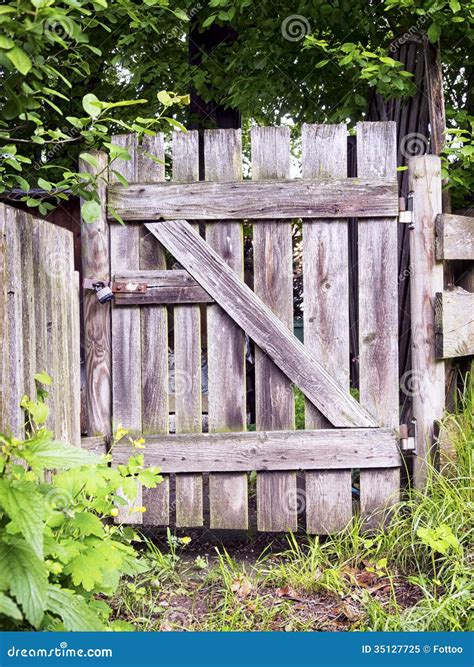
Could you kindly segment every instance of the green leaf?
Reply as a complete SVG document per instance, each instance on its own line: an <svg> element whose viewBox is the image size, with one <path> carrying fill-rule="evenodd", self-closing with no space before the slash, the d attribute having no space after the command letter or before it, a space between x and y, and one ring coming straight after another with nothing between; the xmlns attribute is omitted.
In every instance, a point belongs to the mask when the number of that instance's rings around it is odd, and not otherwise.
<svg viewBox="0 0 474 667"><path fill-rule="evenodd" d="M91 200L83 202L81 209L81 214L82 218L85 222L89 224L95 222L99 218L101 210L100 204L95 201Z"/></svg>
<svg viewBox="0 0 474 667"><path fill-rule="evenodd" d="M74 447L62 442L56 442L51 439L51 435L48 431L36 436L26 443L21 453L22 458L35 470L52 469L67 469L94 463L100 463L100 459L91 453L79 447Z"/></svg>
<svg viewBox="0 0 474 667"><path fill-rule="evenodd" d="M99 164L97 158L89 153L81 153L78 157L91 166L95 168L98 168Z"/></svg>
<svg viewBox="0 0 474 667"><path fill-rule="evenodd" d="M82 101L82 105L87 114L92 118L96 118L100 115L102 108L102 104L96 96L95 94L89 93L84 96Z"/></svg>
<svg viewBox="0 0 474 667"><path fill-rule="evenodd" d="M86 632L92 632L103 631L106 629L97 615L86 601L72 590L51 586L48 592L47 609L61 618L67 631Z"/></svg>
<svg viewBox="0 0 474 667"><path fill-rule="evenodd" d="M165 107L170 106L173 104L173 98L167 91L163 90L157 93L157 97L159 102L165 106Z"/></svg>
<svg viewBox="0 0 474 667"><path fill-rule="evenodd" d="M330 62L330 60L326 59L320 61L315 65L315 69L319 69L324 67L324 66Z"/></svg>
<svg viewBox="0 0 474 667"><path fill-rule="evenodd" d="M34 401L30 400L27 396L24 396L20 404L21 407L25 410L32 420L36 425L40 425L44 423L48 417L49 411L49 407L44 403L40 401ZM39 201L35 201L35 205L39 207ZM28 200L28 205L31 205Z"/></svg>
<svg viewBox="0 0 474 667"><path fill-rule="evenodd" d="M442 524L436 528L419 528L417 531L417 535L420 539L422 543L429 547L434 551L444 555L451 549L459 550L460 545L458 540L453 533L450 527L446 524Z"/></svg>
<svg viewBox="0 0 474 667"><path fill-rule="evenodd" d="M125 187L129 187L129 183L125 177L119 172L115 170L112 170L112 172L120 183L122 185Z"/></svg>
<svg viewBox="0 0 474 667"><path fill-rule="evenodd" d="M34 484L26 482L14 482L3 478L0 482L0 505L11 520L8 526L8 532L13 533L20 532L39 558L43 557L44 504L42 496L36 489Z"/></svg>
<svg viewBox="0 0 474 667"><path fill-rule="evenodd" d="M11 592L21 606L25 617L37 629L42 621L47 601L48 579L46 566L37 556L29 545L18 540L9 545L0 541L0 570L6 577Z"/></svg>
<svg viewBox="0 0 474 667"><path fill-rule="evenodd" d="M15 602L8 597L4 594L0 592L0 613L11 618L15 620L22 620L23 618L22 614Z"/></svg>
<svg viewBox="0 0 474 667"><path fill-rule="evenodd" d="M104 529L101 520L95 515L89 512L84 511L76 514L71 523L72 527L79 530L81 534L86 536L93 535L100 537L104 534Z"/></svg>
<svg viewBox="0 0 474 667"><path fill-rule="evenodd" d="M10 49L14 47L15 45L14 41L6 36L0 35L0 48L5 49Z"/></svg>
<svg viewBox="0 0 474 667"><path fill-rule="evenodd" d="M461 6L459 1L457 0L449 0L449 5L452 11L455 13L461 10Z"/></svg>
<svg viewBox="0 0 474 667"><path fill-rule="evenodd" d="M427 34L430 42L432 43L436 43L437 42L439 38L441 33L441 29L440 25L434 22L435 23L432 23L428 30Z"/></svg>
<svg viewBox="0 0 474 667"><path fill-rule="evenodd" d="M52 190L52 184L44 179L40 177L37 182L39 187L49 192Z"/></svg>
<svg viewBox="0 0 474 667"><path fill-rule="evenodd" d="M34 376L35 381L42 384L49 386L50 386L52 382L52 378L51 377L47 372L43 370L38 373L37 372Z"/></svg>
<svg viewBox="0 0 474 667"><path fill-rule="evenodd" d="M21 74L26 75L30 70L32 66L32 62L27 54L24 50L17 46L6 52L6 55L12 63Z"/></svg>

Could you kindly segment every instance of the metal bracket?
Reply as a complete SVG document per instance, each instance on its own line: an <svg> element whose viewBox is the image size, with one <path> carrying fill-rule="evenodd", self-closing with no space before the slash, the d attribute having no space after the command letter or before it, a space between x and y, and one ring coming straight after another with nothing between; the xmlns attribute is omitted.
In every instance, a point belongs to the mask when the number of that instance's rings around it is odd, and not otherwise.
<svg viewBox="0 0 474 667"><path fill-rule="evenodd" d="M413 198L414 194L412 190L407 195L406 202L404 198L400 198L399 209L399 222L405 224L409 224L412 229L413 221Z"/></svg>
<svg viewBox="0 0 474 667"><path fill-rule="evenodd" d="M129 294L138 293L145 293L148 287L146 283L122 282L112 282L96 279L83 279L83 288L86 289L95 290L95 285L99 282L105 286L109 286L113 293Z"/></svg>
<svg viewBox="0 0 474 667"><path fill-rule="evenodd" d="M400 449L402 454L416 456L417 454L416 446L417 440L417 424L416 419L412 419L409 426L406 424L401 424L399 428L399 439Z"/></svg>

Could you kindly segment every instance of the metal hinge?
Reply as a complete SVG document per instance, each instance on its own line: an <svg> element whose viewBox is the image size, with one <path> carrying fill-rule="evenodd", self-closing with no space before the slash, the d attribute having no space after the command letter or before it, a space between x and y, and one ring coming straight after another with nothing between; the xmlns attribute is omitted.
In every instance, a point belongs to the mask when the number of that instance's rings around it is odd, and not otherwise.
<svg viewBox="0 0 474 667"><path fill-rule="evenodd" d="M417 424L416 419L411 419L410 425L404 424L399 425L399 439L400 449L403 454L409 454L413 456L417 455L416 445L417 439Z"/></svg>
<svg viewBox="0 0 474 667"><path fill-rule="evenodd" d="M406 200L402 197L399 201L399 223L409 224L411 229L413 226L413 198L414 194L413 191L410 191L407 196Z"/></svg>

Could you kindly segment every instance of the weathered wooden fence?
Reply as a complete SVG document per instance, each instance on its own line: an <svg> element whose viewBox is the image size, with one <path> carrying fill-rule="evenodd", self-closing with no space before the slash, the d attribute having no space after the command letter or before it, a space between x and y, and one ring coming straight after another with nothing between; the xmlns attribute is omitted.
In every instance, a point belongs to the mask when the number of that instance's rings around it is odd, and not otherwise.
<svg viewBox="0 0 474 667"><path fill-rule="evenodd" d="M0 204L0 348L2 356L0 383L0 431L20 437L24 434L25 415L20 407L21 398L25 395L35 398L35 374L44 370L54 379L48 400L51 409L47 424L57 437L73 444L80 445L80 364L79 279L74 270L72 233L6 205Z"/></svg>
<svg viewBox="0 0 474 667"><path fill-rule="evenodd" d="M165 183L163 164L150 160L147 153L164 160L163 139L159 135L139 148L135 136L118 136L115 141L129 150L132 160L116 163L102 195L102 217L96 225L84 227L84 276L89 287L93 281L110 282L115 298L112 306L99 304L90 289L85 294L86 355L90 435L108 435L119 424L146 437L145 461L158 465L168 477L157 490L142 492L147 513L121 517L154 525L201 526L204 522L204 493L208 493L210 528L248 528L249 471L257 471L256 500L259 531L297 530L299 511L304 510L307 531L321 534L342 528L353 514L352 477L356 470L360 477L360 510L367 523L398 498L401 459L398 447L397 221L398 217L395 130L394 123L362 123L357 127L358 178L347 178L347 130L345 126L305 126L303 132L303 179L290 179L290 137L288 128L254 128L252 132L252 180L242 180L240 130L217 130L205 132L205 182L199 181L197 132L174 133L172 154L173 180ZM349 388L349 280L348 217L359 218L359 401L351 396ZM293 334L292 238L291 220L303 218L304 347ZM256 432L247 432L245 333L255 342ZM253 290L243 282L243 221L251 223L254 264ZM208 433L202 433L201 362L203 347L208 363ZM294 386L306 396L306 431L295 431ZM169 434L169 347L174 352L174 433ZM124 218L125 226L107 218L106 205ZM114 448L114 462L125 460L127 449L120 445ZM174 502L170 504L170 474L175 479ZM298 470L304 471L304 489L297 487ZM114 171L129 180L129 188L120 183ZM178 263L179 270L166 268Z"/></svg>

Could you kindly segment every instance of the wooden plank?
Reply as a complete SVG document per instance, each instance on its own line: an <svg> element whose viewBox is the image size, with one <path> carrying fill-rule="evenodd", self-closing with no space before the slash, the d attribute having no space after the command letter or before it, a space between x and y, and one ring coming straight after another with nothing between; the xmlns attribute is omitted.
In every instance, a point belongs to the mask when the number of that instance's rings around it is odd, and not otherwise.
<svg viewBox="0 0 474 667"><path fill-rule="evenodd" d="M341 218L335 225L320 219L303 221L303 253L304 343L314 358L320 359L323 365L348 393L350 387L349 312L349 270L348 221ZM319 534L341 530L352 518L351 469L341 471L305 473L306 526L308 533ZM302 131L302 156L303 178L341 178L347 176L347 125L304 125ZM305 401L305 428L329 428L330 424L310 402Z"/></svg>
<svg viewBox="0 0 474 667"><path fill-rule="evenodd" d="M443 418L445 401L445 375L444 362L436 360L435 339L435 310L434 303L436 292L443 292L443 264L435 260L435 219L442 209L441 186L441 165L439 157L431 155L413 158L409 163L409 189L414 191L414 227L410 235L410 249L411 265L410 282L412 342L411 346L412 372L401 385L412 396L413 413L418 425L417 448L418 454L414 461L414 484L419 488L424 488L427 477L427 464L434 438L434 424Z"/></svg>
<svg viewBox="0 0 474 667"><path fill-rule="evenodd" d="M23 367L24 377L23 382L24 392L33 399L36 394L34 375L42 369L36 368L36 353L35 286L36 277L34 269L33 254L33 227L41 223L26 213L17 211L16 223L19 227L21 255L21 276L16 277L21 285L22 311L23 360Z"/></svg>
<svg viewBox="0 0 474 667"><path fill-rule="evenodd" d="M207 308L208 374L208 415L210 432L241 431L245 429L246 421L245 342L243 332L220 306L214 305ZM248 529L248 483L247 474L230 473L209 476L210 529ZM204 137L204 159L206 181L239 181L242 177L241 130L206 130ZM224 260L239 278L243 280L243 228L239 221L230 221L219 225L209 224L206 228L206 241Z"/></svg>
<svg viewBox="0 0 474 667"><path fill-rule="evenodd" d="M200 433L202 429L201 384L201 357L200 314L199 305L181 305L174 307L175 384L175 427L177 433ZM201 475L176 475L176 525L186 527L203 525L203 484ZM173 132L173 180L182 181L195 181L199 179L199 158L198 131L186 132Z"/></svg>
<svg viewBox="0 0 474 667"><path fill-rule="evenodd" d="M253 226L254 291L288 330L293 331L293 269L292 222L282 223L271 220ZM257 430L274 430L294 428L294 399L291 381L264 351L256 346L255 355L255 405ZM296 472L282 473L270 472L257 475L257 529L265 532L291 530L295 532L298 528ZM253 127L251 135L252 161L252 177L256 182L263 179L282 179L290 177L290 132L288 127Z"/></svg>
<svg viewBox="0 0 474 667"><path fill-rule="evenodd" d="M190 275L187 271L177 270L163 270L161 271L129 271L122 272L114 277L114 283L139 283L147 285L147 291L143 293L125 293L115 292L115 305L132 305L187 303L210 303L214 301ZM155 244L159 249L159 244L153 236L149 235Z"/></svg>
<svg viewBox="0 0 474 667"><path fill-rule="evenodd" d="M0 204L0 357L1 361L0 368L0 432L7 433L9 426L9 357L8 314L8 304L7 275L9 271L8 264L9 264L7 240L6 238L7 208L4 204Z"/></svg>
<svg viewBox="0 0 474 667"><path fill-rule="evenodd" d="M437 358L450 358L470 355L474 355L474 293L468 292L461 288L456 288L451 290L436 293L435 304L435 320L436 354Z"/></svg>
<svg viewBox="0 0 474 667"><path fill-rule="evenodd" d="M140 308L134 305L126 308L113 306L111 315L112 367L112 425L114 430L120 425L134 434L142 434L142 388L141 365L141 331ZM140 237L140 230L138 226L124 225L112 225L110 229L110 270L113 275L122 270L136 269L139 265ZM137 136L132 134L114 136L112 140L114 144L127 148L132 160L115 160L108 172L110 182L117 180L111 169L117 171L129 181L137 181ZM117 522L143 524L143 513L129 511L134 507L142 506L142 485L137 485L137 497L127 499L127 505L120 507Z"/></svg>
<svg viewBox="0 0 474 667"><path fill-rule="evenodd" d="M327 469L397 467L401 463L396 432L392 429L320 429L318 430L239 432L154 436L147 437L144 452L146 465L156 465L165 472L248 471L315 469ZM129 454L129 447L118 443L114 448L114 466L123 463ZM327 492L328 485L324 484L323 493Z"/></svg>
<svg viewBox="0 0 474 667"><path fill-rule="evenodd" d="M19 405L24 394L23 349L21 275L21 246L20 229L18 223L18 218L26 214L6 205L5 210L5 236L8 267L6 278L7 292L7 299L8 359L8 401L7 432L20 439L24 434L24 414Z"/></svg>
<svg viewBox="0 0 474 667"><path fill-rule="evenodd" d="M55 344L56 330L56 320L54 292L54 276L56 269L54 254L52 246L53 245L51 224L45 221L40 227L41 232L40 241L40 246L41 260L44 272L43 295L43 300L42 307L45 312L45 331L44 342L45 346L44 359L44 368L52 379L52 383L48 391L48 404L50 407L50 411L46 424L47 428L56 434L57 423L56 420L56 410L58 386L57 369L58 362L57 360L58 350Z"/></svg>
<svg viewBox="0 0 474 667"><path fill-rule="evenodd" d="M125 221L152 221L162 219L223 220L247 218L272 220L298 218L385 217L398 215L398 191L396 179L352 179L311 181L299 180L279 180L277 185L272 181L236 181L227 183L203 182L188 184L132 184L127 188L123 186L110 186L109 191L109 203Z"/></svg>
<svg viewBox="0 0 474 667"><path fill-rule="evenodd" d="M474 260L474 217L445 214L441 214L436 217L435 230L436 237L435 242L436 256L436 260Z"/></svg>
<svg viewBox="0 0 474 667"><path fill-rule="evenodd" d="M71 319L72 325L71 336L71 348L72 352L71 361L72 405L71 408L72 413L71 420L71 445L80 446L81 442L81 370L80 347L81 336L80 325L80 304L81 294L80 275L78 271L74 271L74 280L71 298Z"/></svg>
<svg viewBox="0 0 474 667"><path fill-rule="evenodd" d="M85 370L86 378L85 390L87 431L89 436L102 435L110 437L112 430L112 420L111 335L111 304L100 304L94 293L85 289L82 294L83 306ZM99 166L94 167L80 160L79 166L80 172L101 173L102 177L98 181L98 193L100 201L100 211L98 219L92 223L81 223L82 268L84 278L96 279L110 281L109 228L106 215L106 194L107 154L95 151L94 156Z"/></svg>
<svg viewBox="0 0 474 667"><path fill-rule="evenodd" d="M378 419L381 426L396 427L399 422L398 339L398 308L397 304L398 282L397 251L398 246L396 219L388 217L376 220L358 220L359 326L359 366L360 402ZM373 177L396 178L396 123L357 123L357 163L358 177L366 178ZM398 499L400 480L399 470L383 471L360 470L360 493L361 513L367 528L375 528L385 517L385 509Z"/></svg>
<svg viewBox="0 0 474 667"><path fill-rule="evenodd" d="M142 422L142 434L157 433L167 434L169 425L168 384L169 380L168 363L168 316L166 307L162 305L148 305L140 309L141 323ZM165 157L163 133L159 133L154 136L144 136L142 144L138 149L137 163L137 177L140 183L164 181L165 177L164 161ZM165 476L162 483L154 489L143 488L142 493L143 505L147 508L142 520L145 525L168 525L170 520L169 477ZM164 249L143 226L140 231L139 267L143 272L166 271L166 257ZM117 306L121 303L117 294L113 304ZM160 162L153 161L147 154L155 156Z"/></svg>
<svg viewBox="0 0 474 667"><path fill-rule="evenodd" d="M156 223L146 223L147 227L215 300L235 321L238 325L252 337L259 347L265 351L283 371L324 414L336 427L377 427L375 419L339 386L317 360L313 359L303 345L257 296L243 283L227 265L192 228L185 220Z"/></svg>

